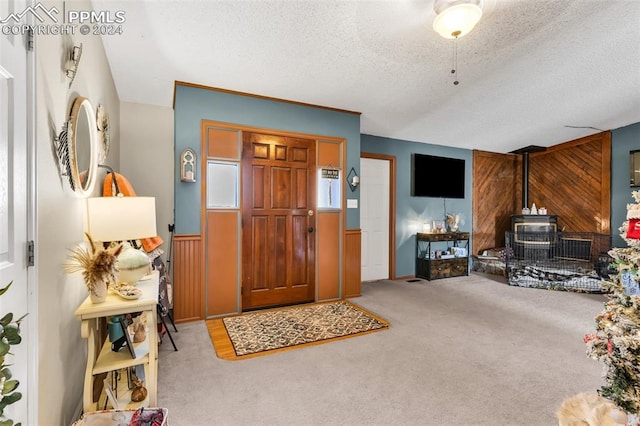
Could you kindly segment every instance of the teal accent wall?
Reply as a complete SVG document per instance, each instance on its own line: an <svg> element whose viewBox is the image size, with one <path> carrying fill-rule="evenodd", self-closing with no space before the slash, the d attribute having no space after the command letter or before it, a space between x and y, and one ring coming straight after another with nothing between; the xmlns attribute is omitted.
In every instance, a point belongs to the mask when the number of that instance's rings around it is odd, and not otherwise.
<svg viewBox="0 0 640 426"><path fill-rule="evenodd" d="M462 219L460 231L472 232L472 150L393 139L363 134L361 138L361 151L396 156L396 276L407 276L415 274L415 232L421 232L423 223L434 220L444 220L446 202L446 212L461 213ZM412 153L426 154L445 157L465 159L465 199L452 199L417 197L411 197ZM469 246L470 254L474 251ZM448 177L442 176L443 181Z"/></svg>
<svg viewBox="0 0 640 426"><path fill-rule="evenodd" d="M626 219L627 204L635 202L631 195L632 190L640 190L640 188L630 188L630 181L629 154L630 150L640 150L640 123L636 123L631 125L612 130L611 178L611 225L612 245L615 247L627 247L626 242L620 237L620 233L618 229Z"/></svg>
<svg viewBox="0 0 640 426"><path fill-rule="evenodd" d="M181 85L177 85L175 92L174 119L175 143L174 150L176 159L180 158L181 151L188 147L194 149L200 162L201 128L202 119L267 129L341 138L346 139L347 153L345 168L346 174L353 166L360 175L359 157L360 151L360 116L356 114L272 100ZM175 193L175 234L200 234L200 184L184 183L179 180L179 168L177 164L174 179ZM347 209L347 229L359 229L359 209ZM354 192L348 191L348 198L359 199L359 189ZM202 176L199 162L196 176Z"/></svg>

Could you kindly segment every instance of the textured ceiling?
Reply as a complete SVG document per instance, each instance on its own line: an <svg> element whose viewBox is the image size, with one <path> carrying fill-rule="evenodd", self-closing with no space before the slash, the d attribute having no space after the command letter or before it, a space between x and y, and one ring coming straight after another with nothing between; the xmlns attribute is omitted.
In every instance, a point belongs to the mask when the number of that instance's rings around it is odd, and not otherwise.
<svg viewBox="0 0 640 426"><path fill-rule="evenodd" d="M505 153L528 145L550 146L598 132L591 128L568 128L573 125L608 130L640 121L640 0L483 0L484 16L473 31L458 41L458 86L454 85L452 75L453 41L440 37L431 27L434 16L432 0L341 1L337 0L155 1L134 2L93 0L94 9L126 11L123 35L102 37L121 101L171 106L175 80L361 112L361 133L436 144Z"/></svg>

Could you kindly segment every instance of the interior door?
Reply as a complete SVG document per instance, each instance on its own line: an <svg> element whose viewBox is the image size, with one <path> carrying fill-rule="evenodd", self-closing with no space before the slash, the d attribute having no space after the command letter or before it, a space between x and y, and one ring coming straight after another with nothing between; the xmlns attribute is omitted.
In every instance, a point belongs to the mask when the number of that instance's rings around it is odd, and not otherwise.
<svg viewBox="0 0 640 426"><path fill-rule="evenodd" d="M242 182L242 276L242 310L314 301L315 296L315 206L316 202L315 181L315 140L251 133L243 133Z"/></svg>
<svg viewBox="0 0 640 426"><path fill-rule="evenodd" d="M26 35L1 35L0 40L0 287L4 287L10 282L14 282L8 292L0 297L0 317L12 311L16 320L28 311L28 287L26 258L28 177L27 149L28 143L27 126L27 77L29 73L27 69ZM33 327L31 318L27 317L22 324L22 341L20 345L10 347L12 355L7 358L8 364L12 364L13 379L18 379L20 383L17 389L23 396L22 400L8 406L4 413L7 417L23 424L31 424L27 412L27 400L32 401L31 393L37 393L36 389L29 388L28 384L33 382L33 378L28 378L28 364L34 358L29 349ZM23 11L26 6L25 1L0 2L0 18Z"/></svg>
<svg viewBox="0 0 640 426"><path fill-rule="evenodd" d="M390 249L389 244L390 216L389 212L390 198L390 162L386 160L369 158L361 158L360 162L361 172L361 196L360 221L362 236L361 275L362 281L367 281L390 278L389 263L389 255Z"/></svg>

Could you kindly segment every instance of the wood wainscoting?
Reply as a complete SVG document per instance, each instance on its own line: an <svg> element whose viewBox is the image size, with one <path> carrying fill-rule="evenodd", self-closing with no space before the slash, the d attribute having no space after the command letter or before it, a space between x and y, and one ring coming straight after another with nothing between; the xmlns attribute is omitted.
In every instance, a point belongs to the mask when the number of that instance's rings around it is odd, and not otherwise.
<svg viewBox="0 0 640 426"><path fill-rule="evenodd" d="M174 321L183 322L205 319L207 315L207 296L207 286L205 280L203 242L200 235L175 235L174 240L173 265L173 293ZM320 282L318 301L339 298L348 298L361 296L361 229L347 229L343 235L344 249L343 254L342 283L341 294L339 294L340 288L336 274L340 267L337 261L329 257L330 265ZM220 313L231 311L235 302L234 295L230 295L225 306L221 307ZM235 267L237 260L233 260L230 264L229 269ZM234 215L227 214L223 217L232 219ZM228 245L221 245L222 250L228 249ZM337 251L335 244L330 248ZM230 224L230 228L238 225ZM230 259L235 256L231 252ZM319 268L321 276L323 269ZM232 252L237 249L233 247ZM337 243L337 239L332 240ZM224 281L229 281L229 277Z"/></svg>
<svg viewBox="0 0 640 426"><path fill-rule="evenodd" d="M344 284L343 291L343 298L356 297L361 295L361 229L347 229L344 236L345 241L344 246L344 276L343 280Z"/></svg>
<svg viewBox="0 0 640 426"><path fill-rule="evenodd" d="M316 301L340 299L340 225L342 217L342 212L318 212L317 227L318 241L316 258L317 276L317 284Z"/></svg>
<svg viewBox="0 0 640 426"><path fill-rule="evenodd" d="M183 322L203 319L204 315L204 286L202 270L203 261L202 240L201 235L175 235L174 240L173 269L173 297L174 319L177 322Z"/></svg>

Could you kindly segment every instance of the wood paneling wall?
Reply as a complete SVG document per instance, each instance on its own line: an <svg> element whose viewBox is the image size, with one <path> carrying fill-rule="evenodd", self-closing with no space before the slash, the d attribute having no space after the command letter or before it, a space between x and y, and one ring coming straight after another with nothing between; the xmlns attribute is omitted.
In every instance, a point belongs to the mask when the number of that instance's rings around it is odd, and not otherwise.
<svg viewBox="0 0 640 426"><path fill-rule="evenodd" d="M173 269L174 315L174 321L179 322L190 321L200 319L204 317L204 289L202 273L202 243L200 235L175 235L174 240Z"/></svg>
<svg viewBox="0 0 640 426"><path fill-rule="evenodd" d="M352 229L350 230L346 230L344 238L345 238L344 273L344 279L343 298L361 296L361 229Z"/></svg>
<svg viewBox="0 0 640 426"><path fill-rule="evenodd" d="M343 226L345 218L344 211L344 205L346 197L346 189L345 178L347 173L344 169L345 145L343 141L319 140L317 146L317 168L326 167L332 168L337 167L342 169L341 178L342 206L341 210L323 208L317 207L317 240L316 263L317 278L316 301L339 299L344 291L343 268L343 234L344 230Z"/></svg>
<svg viewBox="0 0 640 426"><path fill-rule="evenodd" d="M340 251L340 230L341 212L319 212L317 216L317 233L318 237L316 258L317 278L317 301L330 300L340 298L340 264L341 260Z"/></svg>
<svg viewBox="0 0 640 426"><path fill-rule="evenodd" d="M241 207L217 208L207 209L207 194L217 186L241 185L241 182L224 182L214 181L208 174L208 161L222 161L240 166L242 150L241 133L238 129L221 128L215 124L204 120L201 124L201 151L208 154L201 159L202 181L201 203L203 207L202 232L204 236L203 246L207 252L203 254L204 264L202 268L204 272L203 281L206 297L205 308L202 316L207 318L240 312L240 259L241 235Z"/></svg>
<svg viewBox="0 0 640 426"><path fill-rule="evenodd" d="M551 147L543 151L529 154L529 207L534 203L539 207L546 207L549 214L557 215L560 228L570 232L591 232L610 235L611 159L611 132L604 132ZM520 213L522 200L522 156L474 151L473 162L473 253L479 253L484 249L504 246L504 232L510 229L510 215Z"/></svg>
<svg viewBox="0 0 640 426"><path fill-rule="evenodd" d="M206 244L206 291L207 295L206 312L207 317L238 313L240 308L239 291L240 281L239 277L240 271L240 241L239 237L241 216L239 211L230 211L208 210L207 215Z"/></svg>
<svg viewBox="0 0 640 426"><path fill-rule="evenodd" d="M589 232L610 234L611 162L611 132L604 132L551 147L542 152L529 154L529 203L535 203L537 207L546 207L549 213L558 215L559 228L569 232Z"/></svg>
<svg viewBox="0 0 640 426"><path fill-rule="evenodd" d="M473 154L473 224L472 245L474 253L480 253L485 249L505 246L504 233L510 228L510 217L521 209L521 192L522 182L521 161L519 156L512 154L500 154L475 150Z"/></svg>

